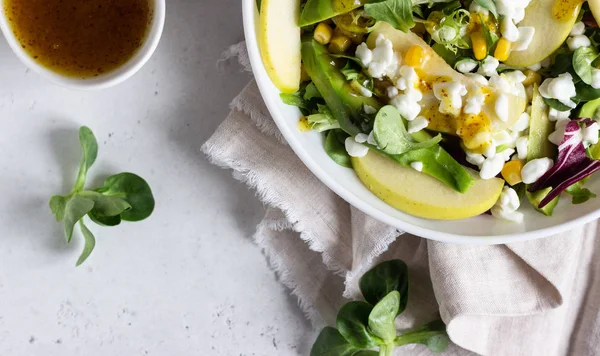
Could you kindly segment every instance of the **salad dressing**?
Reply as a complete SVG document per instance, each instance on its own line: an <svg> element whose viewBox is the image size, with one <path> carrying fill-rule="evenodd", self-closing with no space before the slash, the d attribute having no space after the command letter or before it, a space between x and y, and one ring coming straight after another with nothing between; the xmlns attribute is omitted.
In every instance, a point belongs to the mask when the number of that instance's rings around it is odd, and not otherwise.
<svg viewBox="0 0 600 356"><path fill-rule="evenodd" d="M567 22L577 17L581 9L581 7L585 0L555 0L552 9L552 13L555 19L559 21Z"/></svg>
<svg viewBox="0 0 600 356"><path fill-rule="evenodd" d="M152 10L150 0L4 0L3 4L11 29L22 47L37 63L55 72L70 77L85 79L95 77L114 70L126 63L137 51L144 41L152 18Z"/></svg>

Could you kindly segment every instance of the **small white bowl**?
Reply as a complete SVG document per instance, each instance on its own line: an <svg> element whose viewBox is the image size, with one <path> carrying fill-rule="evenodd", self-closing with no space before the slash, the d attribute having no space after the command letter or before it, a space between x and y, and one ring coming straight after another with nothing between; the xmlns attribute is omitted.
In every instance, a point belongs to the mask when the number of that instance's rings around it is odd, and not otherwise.
<svg viewBox="0 0 600 356"><path fill-rule="evenodd" d="M290 146L313 174L342 198L357 208L379 220L404 231L430 239L458 244L487 245L510 243L545 237L567 230L591 221L600 217L600 196L581 205L572 205L570 196L564 194L552 217L547 217L535 211L526 201L521 209L526 216L522 225L496 219L490 216L484 215L465 220L455 221L443 221L422 219L404 213L389 206L369 191L360 181L353 170L341 167L332 161L323 150L323 136L316 132L300 132L296 126L301 114L297 108L283 104L279 96L279 92L270 80L261 59L257 41L257 26L258 14L255 0L242 0L245 35L249 56L259 89L273 119ZM600 195L600 177L595 176L586 185L591 191Z"/></svg>
<svg viewBox="0 0 600 356"><path fill-rule="evenodd" d="M4 6L0 6L0 27L8 43L13 51L26 66L38 73L52 82L61 86L74 89L87 90L104 89L119 84L132 76L142 68L150 58L154 52L160 40L164 26L166 11L166 5L165 0L152 0L153 4L153 19L144 43L137 51L132 58L120 67L101 76L87 79L81 79L69 77L59 74L39 64L24 50L14 34L8 21Z"/></svg>

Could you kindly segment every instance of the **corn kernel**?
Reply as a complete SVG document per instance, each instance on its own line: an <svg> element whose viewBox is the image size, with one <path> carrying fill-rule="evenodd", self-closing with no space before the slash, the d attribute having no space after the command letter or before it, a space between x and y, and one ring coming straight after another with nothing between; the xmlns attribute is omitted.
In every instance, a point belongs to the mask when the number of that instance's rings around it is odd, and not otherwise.
<svg viewBox="0 0 600 356"><path fill-rule="evenodd" d="M512 186L522 182L521 171L523 167L523 162L519 160L513 160L506 163L505 164L501 172L502 176L507 183Z"/></svg>
<svg viewBox="0 0 600 356"><path fill-rule="evenodd" d="M422 65L425 60L425 51L422 46L417 45L413 45L407 52L404 59L406 65L413 67L418 67Z"/></svg>
<svg viewBox="0 0 600 356"><path fill-rule="evenodd" d="M335 35L331 40L331 42L329 46L329 51L332 53L337 54L341 54L347 51L349 48L352 42L350 38L344 35Z"/></svg>
<svg viewBox="0 0 600 356"><path fill-rule="evenodd" d="M333 29L327 24L323 22L321 22L316 28L313 36L315 40L319 43L323 45L325 45L329 44L333 36Z"/></svg>
<svg viewBox="0 0 600 356"><path fill-rule="evenodd" d="M506 61L508 58L510 54L512 43L505 38L503 36L498 42L494 53L494 57L500 61Z"/></svg>
<svg viewBox="0 0 600 356"><path fill-rule="evenodd" d="M483 33L481 32L482 31L472 32L471 37L474 55L477 60L482 60L486 58L487 56L487 45L486 40Z"/></svg>
<svg viewBox="0 0 600 356"><path fill-rule="evenodd" d="M528 69L524 71L525 76L526 74L526 79L521 83L525 86L529 86L535 84L539 85L541 83L542 79L541 75L533 70Z"/></svg>

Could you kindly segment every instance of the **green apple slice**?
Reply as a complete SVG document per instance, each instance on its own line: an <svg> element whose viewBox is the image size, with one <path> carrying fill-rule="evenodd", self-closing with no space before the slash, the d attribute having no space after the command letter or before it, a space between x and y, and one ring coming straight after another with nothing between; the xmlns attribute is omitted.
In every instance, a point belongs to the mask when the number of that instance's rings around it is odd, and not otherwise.
<svg viewBox="0 0 600 356"><path fill-rule="evenodd" d="M424 218L442 220L456 220L470 218L486 212L496 203L502 191L504 184L502 179L495 178L488 180L481 180L475 171L468 170L475 181L474 185L463 195L436 179L410 168L404 167L393 161L371 150L364 158L352 158L353 167L359 178L367 188L385 202L395 208L409 214Z"/></svg>
<svg viewBox="0 0 600 356"><path fill-rule="evenodd" d="M276 87L284 93L294 93L299 89L301 73L301 36L299 24L300 0L262 0L259 27L258 41L263 62L269 76Z"/></svg>
<svg viewBox="0 0 600 356"><path fill-rule="evenodd" d="M560 19L556 18L553 13L553 6L557 0L533 0L526 9L524 18L517 26L522 27L529 26L535 28L534 36L528 49L523 51L512 51L505 64L520 67L529 66L540 62L550 56L554 51L560 47L567 38L576 21L582 2L577 5L574 10ZM588 1L592 9L592 3L599 7L598 0L594 1Z"/></svg>

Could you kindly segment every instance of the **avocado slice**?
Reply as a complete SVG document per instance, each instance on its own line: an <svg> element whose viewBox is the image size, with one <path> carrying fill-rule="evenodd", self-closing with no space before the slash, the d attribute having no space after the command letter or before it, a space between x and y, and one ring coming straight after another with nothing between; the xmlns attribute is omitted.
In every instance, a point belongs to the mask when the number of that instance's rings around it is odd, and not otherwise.
<svg viewBox="0 0 600 356"><path fill-rule="evenodd" d="M529 135L527 161L535 159L547 157L551 158L556 155L556 147L548 141L548 137L554 130L554 124L548 119L548 107L545 103L539 92L536 84L533 91L532 106L530 124L530 131ZM547 216L551 216L555 207L558 203L560 196L558 196L540 210L539 206L541 202L553 188L546 188L548 189L532 192L526 191L526 195L529 201L537 211Z"/></svg>
<svg viewBox="0 0 600 356"><path fill-rule="evenodd" d="M600 119L600 111L597 110L600 108L600 98L588 102L584 104L580 110L578 117L579 115L579 117L596 119L596 118Z"/></svg>

